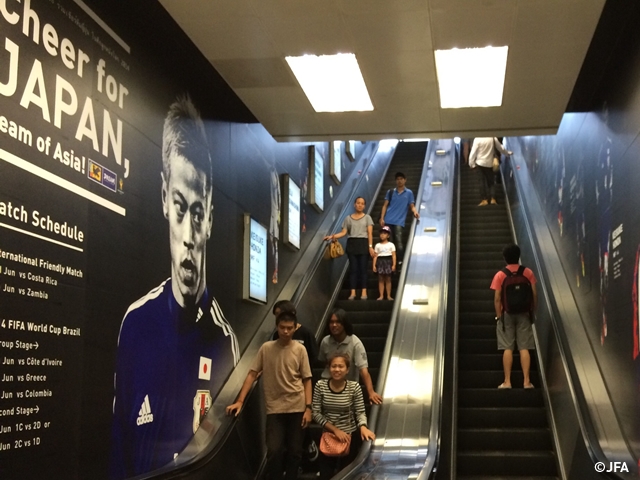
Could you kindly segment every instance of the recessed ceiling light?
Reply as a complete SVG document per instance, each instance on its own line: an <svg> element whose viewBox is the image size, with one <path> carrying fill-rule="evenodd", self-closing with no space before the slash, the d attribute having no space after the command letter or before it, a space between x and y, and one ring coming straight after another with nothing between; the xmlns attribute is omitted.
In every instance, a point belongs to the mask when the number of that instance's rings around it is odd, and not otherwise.
<svg viewBox="0 0 640 480"><path fill-rule="evenodd" d="M441 108L489 107L502 105L502 101L508 51L507 45L502 47L494 47L442 50L435 50L435 58L440 94Z"/></svg>
<svg viewBox="0 0 640 480"><path fill-rule="evenodd" d="M372 111L373 107L355 55L350 53L348 54L324 55L305 55L297 57L285 56L286 60L315 111L322 112Z"/></svg>

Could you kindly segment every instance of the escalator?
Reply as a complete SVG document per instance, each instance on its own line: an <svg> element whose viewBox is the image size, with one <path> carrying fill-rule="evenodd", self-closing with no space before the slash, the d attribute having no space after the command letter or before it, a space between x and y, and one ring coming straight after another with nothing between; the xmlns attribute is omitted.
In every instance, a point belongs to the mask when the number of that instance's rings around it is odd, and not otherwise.
<svg viewBox="0 0 640 480"><path fill-rule="evenodd" d="M386 300L378 301L378 276L372 270L372 260L368 260L368 300L347 300L350 294L349 277L348 271L344 276L341 289L334 307L344 309L347 313L347 318L352 323L355 335L362 341L368 356L368 369L375 389L377 384L384 350L387 340L394 302ZM427 146L427 142L403 142L398 145L376 199L369 213L374 221L373 236L375 245L379 240L379 220L386 193L395 187L395 172L403 172L407 178L406 187L416 194L421 178ZM322 428L317 425L312 428L312 436L318 443ZM392 279L392 298L396 294L399 276L397 272ZM368 415L370 411L367 390L363 385L362 389ZM315 478L315 468L311 466L302 478ZM405 224L405 231L407 233L413 217L409 210ZM314 379L320 378L323 368L318 367L314 369ZM324 335L328 335L328 329L325 325Z"/></svg>
<svg viewBox="0 0 640 480"><path fill-rule="evenodd" d="M347 317L352 323L354 327L354 333L364 344L368 356L369 370L374 388L377 383L382 354L386 343L393 305L392 300L375 301L378 296L378 276L373 272L372 260L368 262L368 300L348 300L350 292L348 272L345 276L339 297L334 307L344 309L347 313ZM378 243L380 229L379 220L386 193L391 189L395 188L395 172L403 172L407 177L406 187L416 193L419 186L427 146L427 142L403 142L398 144L397 148L370 214L374 222L373 234L374 244ZM392 277L392 297L394 297L397 289L398 273ZM412 216L410 210L407 214L405 231L411 224ZM366 404L368 402L366 389L363 388ZM401 258L396 258L399 263Z"/></svg>
<svg viewBox="0 0 640 480"><path fill-rule="evenodd" d="M537 387L532 390L524 390L518 352L514 351L511 390L500 390L496 387L503 381L502 353L497 350L494 315L493 291L488 288L495 273L504 266L502 248L513 241L502 185L496 185L496 198L499 205L477 206L480 200L480 184L479 173L464 166L461 173L459 304L457 428L456 467L457 478L483 479L513 477L544 479L558 477L556 460L543 397L542 385L537 369L536 354L531 354L531 382Z"/></svg>

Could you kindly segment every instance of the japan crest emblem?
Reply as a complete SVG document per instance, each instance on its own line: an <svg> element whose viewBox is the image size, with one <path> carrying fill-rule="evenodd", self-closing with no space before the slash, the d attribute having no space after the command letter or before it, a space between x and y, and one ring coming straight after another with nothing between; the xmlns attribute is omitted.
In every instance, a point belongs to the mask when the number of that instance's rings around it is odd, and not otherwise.
<svg viewBox="0 0 640 480"><path fill-rule="evenodd" d="M193 433L195 433L204 417L208 412L212 404L212 398L209 390L197 390L193 403L194 416L193 421Z"/></svg>

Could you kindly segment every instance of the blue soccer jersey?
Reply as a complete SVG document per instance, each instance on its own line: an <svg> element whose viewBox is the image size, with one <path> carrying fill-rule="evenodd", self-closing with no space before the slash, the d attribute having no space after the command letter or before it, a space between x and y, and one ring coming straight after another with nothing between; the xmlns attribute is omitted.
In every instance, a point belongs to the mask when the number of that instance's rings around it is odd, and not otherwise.
<svg viewBox="0 0 640 480"><path fill-rule="evenodd" d="M122 479L148 472L168 464L185 448L239 358L237 338L214 298L206 290L198 305L189 310L181 307L174 298L169 279L130 306L123 319L118 342L112 436L111 479Z"/></svg>

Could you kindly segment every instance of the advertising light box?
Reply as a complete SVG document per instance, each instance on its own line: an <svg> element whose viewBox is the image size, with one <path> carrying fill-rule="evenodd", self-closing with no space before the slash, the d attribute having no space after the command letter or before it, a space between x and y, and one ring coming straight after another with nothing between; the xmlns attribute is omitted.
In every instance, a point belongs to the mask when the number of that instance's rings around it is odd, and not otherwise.
<svg viewBox="0 0 640 480"><path fill-rule="evenodd" d="M267 303L267 246L268 238L267 229L250 216L250 214L244 214L244 254L243 277L243 299L261 303Z"/></svg>
<svg viewBox="0 0 640 480"><path fill-rule="evenodd" d="M317 211L322 212L324 208L324 161L321 154L318 151L316 147L312 145L309 149L309 202Z"/></svg>
<svg viewBox="0 0 640 480"><path fill-rule="evenodd" d="M284 174L282 179L283 189L283 195L282 204L287 205L287 208L283 209L283 237L286 244L296 249L300 249L300 241L301 229L300 225L301 193L300 187L294 182L288 174Z"/></svg>

